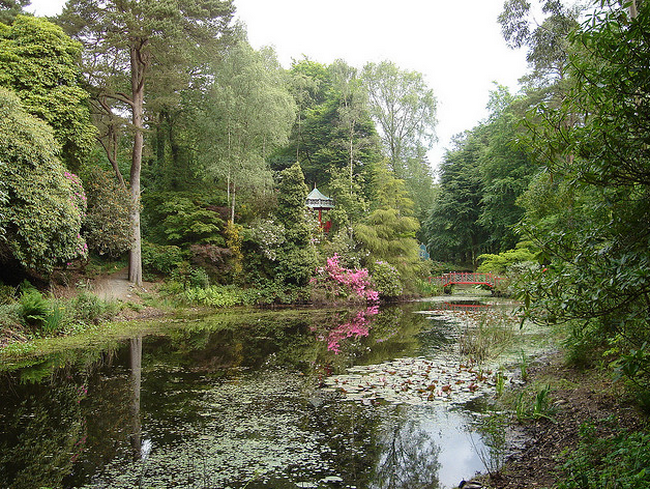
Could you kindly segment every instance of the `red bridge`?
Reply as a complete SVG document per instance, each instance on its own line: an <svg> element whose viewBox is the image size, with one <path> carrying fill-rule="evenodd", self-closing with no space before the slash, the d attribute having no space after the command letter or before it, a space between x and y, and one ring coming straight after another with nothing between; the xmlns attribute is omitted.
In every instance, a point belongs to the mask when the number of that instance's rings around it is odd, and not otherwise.
<svg viewBox="0 0 650 489"><path fill-rule="evenodd" d="M453 285L486 285L493 288L499 280L505 279L491 273L454 272L450 272L437 277L430 277L429 281L442 287L447 287Z"/></svg>

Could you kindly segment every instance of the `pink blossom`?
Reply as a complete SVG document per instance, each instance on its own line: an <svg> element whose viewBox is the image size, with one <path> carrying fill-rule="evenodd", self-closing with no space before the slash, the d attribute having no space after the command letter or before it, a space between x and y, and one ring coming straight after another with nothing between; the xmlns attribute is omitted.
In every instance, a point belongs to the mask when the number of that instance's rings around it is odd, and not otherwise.
<svg viewBox="0 0 650 489"><path fill-rule="evenodd" d="M367 269L357 269L353 270L342 267L339 263L339 256L336 254L326 260L327 264L326 267L318 267L317 272L326 282L330 281L341 286L360 297L370 302L377 302L379 299L379 294L370 288L369 274Z"/></svg>

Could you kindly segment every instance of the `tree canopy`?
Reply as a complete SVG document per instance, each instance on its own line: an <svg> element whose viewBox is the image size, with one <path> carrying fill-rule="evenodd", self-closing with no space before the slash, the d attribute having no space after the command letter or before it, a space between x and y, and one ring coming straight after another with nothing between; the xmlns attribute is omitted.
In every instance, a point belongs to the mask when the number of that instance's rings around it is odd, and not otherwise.
<svg viewBox="0 0 650 489"><path fill-rule="evenodd" d="M190 0L171 3L152 0L137 0L125 4L116 1L82 0L71 0L66 6L60 19L69 34L81 41L85 48L83 53L84 67L89 82L98 89L97 101L108 120L109 138L115 135L115 120L122 109L131 112L131 125L133 141L129 181L133 204L131 221L134 239L130 253L129 278L138 285L142 282L142 267L140 213L141 180L145 124L145 101L149 93L146 89L149 79L167 79L172 88L164 93L168 94L191 83L190 76L168 77L169 73L190 75L192 67L199 65L211 51L208 46L220 41L228 32L233 10L232 1L206 0ZM117 174L121 176L117 161L111 158L113 154L110 144L117 144L112 138L104 146ZM184 73L183 68L191 69Z"/></svg>
<svg viewBox="0 0 650 489"><path fill-rule="evenodd" d="M16 93L20 98L25 109L33 115L47 122L54 130L54 136L61 148L61 158L71 170L78 171L85 159L90 155L95 143L96 130L90 119L90 95L86 90L79 63L83 46L68 37L60 27L44 19L18 15L10 26L0 25L0 85Z"/></svg>

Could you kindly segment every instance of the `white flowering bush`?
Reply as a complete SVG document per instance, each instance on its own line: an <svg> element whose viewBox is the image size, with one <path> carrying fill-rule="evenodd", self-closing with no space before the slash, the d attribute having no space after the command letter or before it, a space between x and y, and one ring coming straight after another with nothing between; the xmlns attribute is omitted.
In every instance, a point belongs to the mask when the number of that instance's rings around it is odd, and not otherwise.
<svg viewBox="0 0 650 489"><path fill-rule="evenodd" d="M278 251L282 244L286 242L285 229L283 225L271 219L256 221L249 229L249 238L257 245L264 256L271 261L277 261L278 257Z"/></svg>

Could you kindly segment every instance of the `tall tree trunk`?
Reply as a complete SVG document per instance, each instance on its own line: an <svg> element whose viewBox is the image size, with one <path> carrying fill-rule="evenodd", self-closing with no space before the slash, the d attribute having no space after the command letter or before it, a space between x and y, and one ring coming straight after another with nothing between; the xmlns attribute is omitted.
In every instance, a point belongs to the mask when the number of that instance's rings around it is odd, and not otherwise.
<svg viewBox="0 0 650 489"><path fill-rule="evenodd" d="M234 177L232 182L231 203L231 212L230 221L233 225L234 223L235 216L236 194L236 188L235 181Z"/></svg>
<svg viewBox="0 0 650 489"><path fill-rule="evenodd" d="M130 52L131 62L132 104L132 120L134 132L134 140L130 178L130 188L133 205L131 217L131 223L133 231L133 242L129 257L129 280L139 287L142 283L142 263L140 217L140 197L141 187L140 183L144 137L143 115L144 105L144 78L146 65L142 61L142 52L136 47L132 47Z"/></svg>
<svg viewBox="0 0 650 489"><path fill-rule="evenodd" d="M350 144L349 145L350 160L349 165L350 188L351 192L353 187L354 161L354 123L352 123L350 128L349 139Z"/></svg>
<svg viewBox="0 0 650 489"><path fill-rule="evenodd" d="M637 1L636 0L632 0L629 7L629 12L630 18L634 19L635 18L638 16L637 3Z"/></svg>

